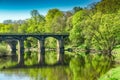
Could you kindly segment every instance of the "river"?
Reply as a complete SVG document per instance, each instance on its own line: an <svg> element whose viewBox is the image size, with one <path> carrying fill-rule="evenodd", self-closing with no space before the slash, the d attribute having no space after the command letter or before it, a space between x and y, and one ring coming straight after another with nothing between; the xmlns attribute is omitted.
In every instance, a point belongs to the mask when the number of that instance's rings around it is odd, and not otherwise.
<svg viewBox="0 0 120 80"><path fill-rule="evenodd" d="M29 69L18 69L6 70L2 70L0 73L0 80L73 80L71 79L70 79L69 74L67 72L68 67L59 66L57 67L51 67L41 68L37 69L39 68Z"/></svg>
<svg viewBox="0 0 120 80"><path fill-rule="evenodd" d="M1 67L0 72L0 80L72 80L68 78L70 78L69 76L70 71L69 73L67 72L71 70L69 69L69 65L65 66L47 66L38 68L34 67L30 68L17 68L7 69L7 67L5 66L8 66L12 64L13 65L15 63L17 63L17 61L11 61L13 60L9 57L7 58L0 58L0 69ZM28 62L32 62L31 60L29 61L29 58L25 63L30 65L30 63ZM37 59L35 59L35 62L37 62ZM1 69L5 67L6 69ZM32 58L34 59L33 56ZM34 60L32 61L34 62Z"/></svg>
<svg viewBox="0 0 120 80"><path fill-rule="evenodd" d="M39 68L24 68L10 69L1 69L0 72L0 80L96 80L102 75L106 73L111 67L110 62L108 61L111 61L106 59L108 58L103 58L103 56L95 55L97 56L93 55L84 56L78 55L80 56L75 56L70 59L69 65L65 66L64 65L60 66L47 66ZM0 67L3 67L4 68L4 66L9 65L12 63L10 58L5 58L7 59L0 59ZM26 61L26 63L31 64L32 62L30 61ZM33 63L34 61L34 57L31 58L33 58ZM54 57L52 54L52 59ZM53 61L53 60L55 59L50 60ZM51 57L51 56L47 56L50 57ZM49 59L48 61L50 61Z"/></svg>

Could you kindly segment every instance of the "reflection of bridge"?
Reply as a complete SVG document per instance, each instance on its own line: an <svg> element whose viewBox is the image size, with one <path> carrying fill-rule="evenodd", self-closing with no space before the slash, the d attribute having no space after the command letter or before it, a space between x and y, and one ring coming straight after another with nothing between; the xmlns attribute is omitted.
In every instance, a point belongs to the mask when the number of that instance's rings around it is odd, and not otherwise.
<svg viewBox="0 0 120 80"><path fill-rule="evenodd" d="M20 66L24 65L24 55L23 57L24 53L24 40L29 37L32 37L37 39L38 41L38 64L43 65L45 62L45 45L44 47L45 39L48 37L52 37L56 39L57 39L57 55L58 55L57 57L58 63L61 63L59 64L63 63L64 53L64 42L63 44L64 39L63 41L64 38L70 36L67 34L0 34L0 41L9 40L9 44L11 48L12 51L10 52L16 54L16 43L14 42L18 41L18 63Z"/></svg>

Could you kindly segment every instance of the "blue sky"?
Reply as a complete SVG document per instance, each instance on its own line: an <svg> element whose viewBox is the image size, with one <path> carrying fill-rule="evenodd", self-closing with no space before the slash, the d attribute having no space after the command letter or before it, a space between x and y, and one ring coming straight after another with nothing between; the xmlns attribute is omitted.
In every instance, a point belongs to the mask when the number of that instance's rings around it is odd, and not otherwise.
<svg viewBox="0 0 120 80"><path fill-rule="evenodd" d="M43 15L47 14L47 12L48 10L53 8L57 8L63 11L71 10L72 8L76 6L85 7L90 4L94 2L97 2L101 0L0 0L0 22L2 22L4 20L10 19L14 20L23 19L30 18L30 11L34 9L38 10L40 14L44 14Z"/></svg>

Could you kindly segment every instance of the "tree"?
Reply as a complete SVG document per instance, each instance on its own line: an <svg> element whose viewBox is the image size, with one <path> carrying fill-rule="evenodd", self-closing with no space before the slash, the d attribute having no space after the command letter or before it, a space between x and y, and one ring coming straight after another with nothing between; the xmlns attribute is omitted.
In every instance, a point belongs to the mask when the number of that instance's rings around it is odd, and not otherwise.
<svg viewBox="0 0 120 80"><path fill-rule="evenodd" d="M31 16L34 17L36 17L40 15L38 11L39 10L32 10L31 12Z"/></svg>
<svg viewBox="0 0 120 80"><path fill-rule="evenodd" d="M82 34L82 30L84 26L84 22L83 24L82 20L83 22L86 16L84 16L84 11L81 11L77 12L77 13L73 15L72 22L73 27L71 31L70 32L70 37L69 37L73 44L77 46L79 46L79 45L84 43L84 35Z"/></svg>
<svg viewBox="0 0 120 80"><path fill-rule="evenodd" d="M0 24L0 33L14 33L13 29L14 31L14 29L12 24Z"/></svg>
<svg viewBox="0 0 120 80"><path fill-rule="evenodd" d="M66 23L66 28L65 28L67 33L69 33L73 27L72 20L72 16L70 17L68 17Z"/></svg>
<svg viewBox="0 0 120 80"><path fill-rule="evenodd" d="M40 21L41 22L45 20L43 15L40 15L38 11L39 10L32 10L31 13L31 19L33 19L33 20L37 25Z"/></svg>
<svg viewBox="0 0 120 80"><path fill-rule="evenodd" d="M27 33L28 25L28 24L25 20L25 23L19 26L18 31L18 33Z"/></svg>
<svg viewBox="0 0 120 80"><path fill-rule="evenodd" d="M119 20L120 16L120 10L118 13L106 14L96 13L93 17L92 15L92 19L90 18L87 19L85 23L86 25L87 23L87 25L83 31L83 34L85 34L85 38L88 42L89 43L91 42L92 47L94 47L94 48L102 51L102 53L111 57L112 51L120 42L120 26L119 28L120 24L120 18Z"/></svg>
<svg viewBox="0 0 120 80"><path fill-rule="evenodd" d="M19 31L21 33L40 33L45 32L44 27L45 21L44 16L40 15L38 11L36 10L32 10L31 13L31 18L26 20L25 21L21 26L20 24Z"/></svg>
<svg viewBox="0 0 120 80"><path fill-rule="evenodd" d="M103 13L112 13L117 12L120 8L120 1L118 0L103 0L96 5L98 11L99 11Z"/></svg>
<svg viewBox="0 0 120 80"><path fill-rule="evenodd" d="M57 9L50 9L47 14L45 18L46 22L45 26L46 30L46 32L59 33L64 32L65 24L65 18L63 13Z"/></svg>
<svg viewBox="0 0 120 80"><path fill-rule="evenodd" d="M74 7L73 10L74 14L75 13L83 9L84 8L78 7Z"/></svg>
<svg viewBox="0 0 120 80"><path fill-rule="evenodd" d="M5 20L4 19L3 24L13 24L13 21L11 20Z"/></svg>

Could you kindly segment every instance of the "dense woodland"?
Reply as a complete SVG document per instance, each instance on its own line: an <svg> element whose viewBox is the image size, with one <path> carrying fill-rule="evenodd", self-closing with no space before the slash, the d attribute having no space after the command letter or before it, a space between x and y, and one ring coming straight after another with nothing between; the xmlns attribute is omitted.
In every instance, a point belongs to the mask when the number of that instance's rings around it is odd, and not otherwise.
<svg viewBox="0 0 120 80"><path fill-rule="evenodd" d="M113 51L114 50L120 48L120 0L101 0L100 2L94 3L91 4L84 8L78 6L73 8L72 10L66 11L61 11L58 9L50 9L46 15L44 16L39 13L38 10L34 10L30 11L31 17L31 18L24 20L15 20L17 21L7 20L3 21L3 23L0 23L0 33L9 33L13 34L15 33L20 34L35 33L33 34L51 33L55 33L64 34L69 33L69 38L65 39L65 44L69 47L76 47L81 48L85 50L85 55L90 53L92 49L99 53L110 58L111 59L113 59L112 55ZM92 56L92 58L85 56L77 55L77 59L76 57L70 60L70 67L73 72L74 78L75 76L74 80L78 80L78 77L81 77L80 78L80 80L88 80L87 77L89 77L89 80L96 80L110 68L110 61L108 58L104 58L100 56L97 55L96 57ZM56 43L54 38L53 40L52 38L48 40L49 46L55 47ZM25 43L25 47L31 47L31 44L28 42L31 41L31 40L27 39L29 40ZM37 41L37 40L32 40L33 41L32 47L37 45L35 44ZM85 73L91 72L91 70L95 73L87 74ZM115 80L113 79L108 79L111 80ZM81 74L81 76L79 75L77 74ZM69 56L68 59L70 59Z"/></svg>

